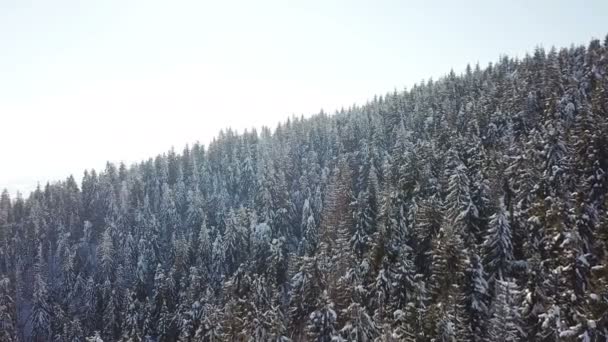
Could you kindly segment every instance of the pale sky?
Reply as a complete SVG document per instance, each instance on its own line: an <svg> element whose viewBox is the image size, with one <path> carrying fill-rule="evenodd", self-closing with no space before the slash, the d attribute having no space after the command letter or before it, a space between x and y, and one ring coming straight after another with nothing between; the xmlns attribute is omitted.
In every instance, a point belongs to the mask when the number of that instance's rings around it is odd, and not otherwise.
<svg viewBox="0 0 608 342"><path fill-rule="evenodd" d="M63 179L72 174L80 181L84 169L102 169L107 161L133 163L166 151L173 146L179 151L189 142L208 143L222 128L231 127L240 131L248 127L273 126L294 114L315 114L322 108L327 112L356 103L361 104L375 95L411 86L423 79L440 77L453 68L457 72L463 71L467 63L484 65L502 55L519 56L539 45L546 47L588 43L593 37L602 39L608 32L608 1L352 1L311 0L301 1L200 1L106 0L102 1L68 0L0 0L0 188L28 193L39 183Z"/></svg>

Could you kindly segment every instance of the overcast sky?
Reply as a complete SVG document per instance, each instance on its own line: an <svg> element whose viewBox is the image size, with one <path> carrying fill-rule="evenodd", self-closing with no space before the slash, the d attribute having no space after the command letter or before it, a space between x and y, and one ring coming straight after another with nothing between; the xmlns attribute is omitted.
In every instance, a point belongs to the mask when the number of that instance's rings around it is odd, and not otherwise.
<svg viewBox="0 0 608 342"><path fill-rule="evenodd" d="M410 86L429 77L437 78L451 70L462 71L468 63L485 65L502 55L521 56L539 44L545 47L587 43L592 37L603 38L607 32L608 1L352 1L166 1L0 0L0 187L27 192L40 183L66 178L71 173L80 181L84 169L103 168L106 161L133 163L166 151L173 146L180 151L186 143L209 142L222 128L231 127L240 131L248 127L266 125L273 127L291 115L308 115L366 101L374 95Z"/></svg>

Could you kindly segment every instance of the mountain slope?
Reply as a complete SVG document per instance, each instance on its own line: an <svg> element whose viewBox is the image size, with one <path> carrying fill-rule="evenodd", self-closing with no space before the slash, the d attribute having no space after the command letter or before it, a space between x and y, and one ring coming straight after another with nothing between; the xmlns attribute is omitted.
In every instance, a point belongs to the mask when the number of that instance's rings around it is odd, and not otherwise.
<svg viewBox="0 0 608 342"><path fill-rule="evenodd" d="M534 52L520 61L506 57L483 69L477 67L374 99L370 103L328 116L322 113L307 119L292 118L271 131L237 133L227 130L206 148L197 144L179 154L172 151L128 168L109 164L103 172L86 171L80 187L72 177L34 192L29 198L10 199L6 190L0 200L0 341L81 341L96 334L107 341L313 341L482 340L602 340L608 335L608 275L606 265L608 241L608 38L603 44L595 39L586 47Z"/></svg>

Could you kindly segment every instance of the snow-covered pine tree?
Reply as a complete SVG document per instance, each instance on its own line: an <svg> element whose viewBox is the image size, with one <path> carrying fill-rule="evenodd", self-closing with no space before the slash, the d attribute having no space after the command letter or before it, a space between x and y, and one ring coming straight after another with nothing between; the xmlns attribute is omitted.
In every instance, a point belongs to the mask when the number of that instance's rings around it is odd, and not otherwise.
<svg viewBox="0 0 608 342"><path fill-rule="evenodd" d="M39 247L37 262L35 269L30 317L29 318L29 324L31 324L31 334L33 342L45 341L49 340L52 335L51 324L52 326L52 306L50 300L50 296L47 281L47 273L48 267L42 253L42 247Z"/></svg>
<svg viewBox="0 0 608 342"><path fill-rule="evenodd" d="M498 279L495 283L496 288L494 300L491 309L491 318L489 319L487 328L488 338L494 341L520 341L526 338L525 334L522 328L520 305L521 301L520 296L520 291L518 287L512 279Z"/></svg>
<svg viewBox="0 0 608 342"><path fill-rule="evenodd" d="M324 291L321 296L320 301L320 307L309 315L309 321L306 330L307 335L311 341L320 342L327 342L344 341L337 330L337 314L331 301L326 291Z"/></svg>
<svg viewBox="0 0 608 342"><path fill-rule="evenodd" d="M508 215L503 199L501 199L498 210L491 218L489 230L483 245L485 250L486 267L490 280L503 279L509 275L510 270L513 259L513 252L511 226L509 222Z"/></svg>
<svg viewBox="0 0 608 342"><path fill-rule="evenodd" d="M340 329L340 333L346 341L354 341L369 342L373 341L378 334L378 330L373 319L359 303L351 303L348 308L344 312L344 319L345 323L342 329Z"/></svg>
<svg viewBox="0 0 608 342"><path fill-rule="evenodd" d="M483 265L479 256L473 252L470 258L470 264L467 270L466 274L468 282L466 288L467 303L466 306L470 313L470 325L474 341L482 341L485 337L485 326L489 311L488 307L488 303L490 295L486 278L486 274L484 270Z"/></svg>
<svg viewBox="0 0 608 342"><path fill-rule="evenodd" d="M3 277L0 281L0 340L10 342L17 341L16 308L14 300L13 289L9 278Z"/></svg>
<svg viewBox="0 0 608 342"><path fill-rule="evenodd" d="M304 323L307 319L309 315L317 306L319 299L323 292L325 287L325 276L319 268L318 260L315 258L304 257L298 261L299 265L299 270L292 278L290 282L290 296L289 311L290 327L295 335L299 335L303 333L304 327Z"/></svg>

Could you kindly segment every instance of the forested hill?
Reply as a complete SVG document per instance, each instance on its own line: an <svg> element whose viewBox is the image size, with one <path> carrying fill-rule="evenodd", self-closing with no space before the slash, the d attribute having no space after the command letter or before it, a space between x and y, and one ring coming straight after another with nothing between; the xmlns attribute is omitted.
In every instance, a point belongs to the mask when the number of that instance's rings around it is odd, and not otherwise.
<svg viewBox="0 0 608 342"><path fill-rule="evenodd" d="M207 147L198 144L127 167L108 164L104 172L86 171L80 185L73 177L38 189L26 199L2 193L0 208L0 341L516 341L604 341L608 333L608 175L608 39L582 46L546 51L539 48L521 60L505 57L485 68L469 67L461 76L453 73L402 92L395 92L330 116L322 113L307 119L293 118L275 128L238 134L228 129Z"/></svg>

